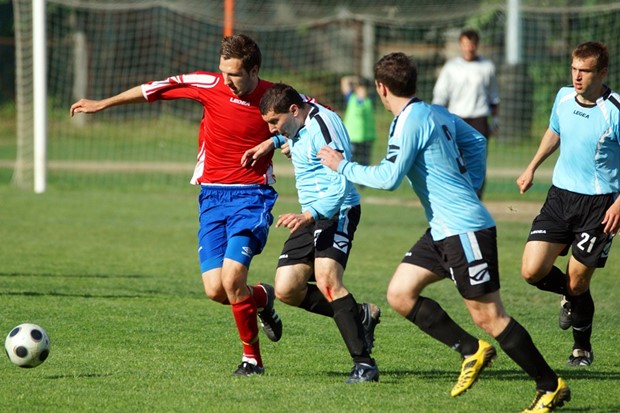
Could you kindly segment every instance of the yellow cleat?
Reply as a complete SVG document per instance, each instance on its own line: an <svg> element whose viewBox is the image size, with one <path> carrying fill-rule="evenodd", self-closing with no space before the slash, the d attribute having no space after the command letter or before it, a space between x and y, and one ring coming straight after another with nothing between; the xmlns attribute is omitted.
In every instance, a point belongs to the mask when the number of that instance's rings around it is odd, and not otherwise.
<svg viewBox="0 0 620 413"><path fill-rule="evenodd" d="M490 365L492 360L496 357L496 349L488 343L482 340L479 340L479 347L476 353L465 358L462 362L462 369L457 383L451 391L451 396L454 397L461 395L474 385L478 379L480 374L486 367Z"/></svg>
<svg viewBox="0 0 620 413"><path fill-rule="evenodd" d="M534 399L530 407L522 411L522 413L545 413L553 411L557 407L563 406L565 402L571 401L571 393L570 389L562 378L558 378L558 385L555 391L551 392L547 392L537 391Z"/></svg>

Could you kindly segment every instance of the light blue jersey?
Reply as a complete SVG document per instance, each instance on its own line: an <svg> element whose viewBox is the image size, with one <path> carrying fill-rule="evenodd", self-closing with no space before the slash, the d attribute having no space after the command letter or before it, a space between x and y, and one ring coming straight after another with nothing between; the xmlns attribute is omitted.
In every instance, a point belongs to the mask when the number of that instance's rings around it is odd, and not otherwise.
<svg viewBox="0 0 620 413"><path fill-rule="evenodd" d="M556 97L551 115L549 128L560 136L560 153L554 169L552 181L556 187L585 195L596 195L614 193L620 190L619 168L620 164L620 96L608 89L606 93L598 99L594 105L584 105L578 102L573 86L561 88Z"/></svg>
<svg viewBox="0 0 620 413"><path fill-rule="evenodd" d="M309 211L316 221L320 218L331 219L343 209L360 204L360 197L354 185L341 175L322 165L317 155L319 149L326 145L343 153L345 159L351 159L351 147L348 134L339 116L334 112L316 103L308 103L312 108L305 120L305 124L295 137L288 140L295 172L296 185L302 212Z"/></svg>
<svg viewBox="0 0 620 413"><path fill-rule="evenodd" d="M414 97L392 122L388 144L387 155L378 166L365 166L344 160L339 164L338 171L352 182L379 189L394 190L399 186L405 176L409 179L411 186L421 201L431 228L431 234L434 240L441 240L447 237L468 232L494 227L496 223L477 196L476 191L482 184L486 169L486 140L482 135L459 118L440 106L427 104Z"/></svg>

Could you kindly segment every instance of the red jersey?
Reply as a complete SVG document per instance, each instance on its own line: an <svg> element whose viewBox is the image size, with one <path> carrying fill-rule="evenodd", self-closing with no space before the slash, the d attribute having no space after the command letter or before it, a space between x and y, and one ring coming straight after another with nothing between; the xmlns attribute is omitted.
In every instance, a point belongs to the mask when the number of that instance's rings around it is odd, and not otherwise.
<svg viewBox="0 0 620 413"><path fill-rule="evenodd" d="M243 167L240 162L244 152L269 138L271 134L268 126L260 114L259 103L266 89L272 86L271 82L260 80L255 90L246 96L240 97L233 94L229 87L225 85L221 74L205 72L195 72L171 77L164 80L148 82L142 85L143 95L149 102L184 98L194 100L201 103L204 109L198 136L198 151L197 162L191 182L195 184L273 184L275 180L273 175L272 154L262 157L251 167Z"/></svg>

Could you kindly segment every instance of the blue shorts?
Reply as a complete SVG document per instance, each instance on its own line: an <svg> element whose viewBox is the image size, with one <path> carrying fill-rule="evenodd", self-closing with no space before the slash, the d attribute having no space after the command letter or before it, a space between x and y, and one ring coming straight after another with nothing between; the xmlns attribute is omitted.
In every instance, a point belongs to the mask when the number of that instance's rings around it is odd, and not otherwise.
<svg viewBox="0 0 620 413"><path fill-rule="evenodd" d="M221 268L224 258L234 260L248 267L254 255L259 254L266 244L269 228L273 222L273 216L271 212L277 198L277 193L271 186L261 185L233 186L203 185L199 196L199 217L200 227L198 233L198 254L202 273L215 268Z"/></svg>

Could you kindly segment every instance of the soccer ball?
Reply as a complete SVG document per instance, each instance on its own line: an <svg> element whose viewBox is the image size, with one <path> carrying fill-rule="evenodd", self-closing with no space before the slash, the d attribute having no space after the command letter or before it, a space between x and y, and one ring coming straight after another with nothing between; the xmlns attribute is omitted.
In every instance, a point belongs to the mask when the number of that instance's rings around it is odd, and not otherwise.
<svg viewBox="0 0 620 413"><path fill-rule="evenodd" d="M50 340L48 335L45 330L36 324L25 323L14 327L6 337L5 346L6 353L11 362L22 368L32 368L38 366L46 360L49 354L50 348Z"/></svg>

